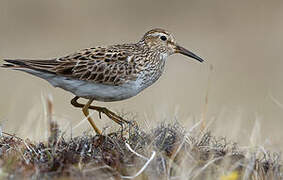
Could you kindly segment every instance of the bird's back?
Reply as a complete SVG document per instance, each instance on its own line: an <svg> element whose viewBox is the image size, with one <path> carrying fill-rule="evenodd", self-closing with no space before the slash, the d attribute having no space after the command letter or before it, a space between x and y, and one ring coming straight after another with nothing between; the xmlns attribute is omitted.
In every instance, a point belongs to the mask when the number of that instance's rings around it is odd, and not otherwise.
<svg viewBox="0 0 283 180"><path fill-rule="evenodd" d="M25 71L29 69L47 73L55 74L59 76L69 77L73 79L86 81L96 83L118 86L129 81L137 79L138 73L135 67L136 63L132 60L133 56L140 50L133 44L127 44L123 45L117 45L105 47L100 47L90 48L84 49L66 56L49 60L26 60L18 59L14 60L8 59L4 60L9 63L2 66L21 70Z"/></svg>
<svg viewBox="0 0 283 180"><path fill-rule="evenodd" d="M2 67L10 68L27 72L41 78L46 80L54 86L67 90L80 97L91 98L101 101L116 101L126 99L135 95L153 83L151 79L147 76L152 73L150 62L149 54L145 53L145 50L136 44L125 44L123 45L116 45L105 47L87 48L66 56L49 60L28 60L18 59L14 60L8 59L4 60L9 64L4 64Z"/></svg>

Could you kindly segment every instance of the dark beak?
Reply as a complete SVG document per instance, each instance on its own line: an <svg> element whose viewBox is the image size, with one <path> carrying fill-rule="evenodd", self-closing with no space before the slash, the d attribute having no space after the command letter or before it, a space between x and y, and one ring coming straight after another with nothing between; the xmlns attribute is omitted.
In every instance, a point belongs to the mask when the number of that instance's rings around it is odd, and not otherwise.
<svg viewBox="0 0 283 180"><path fill-rule="evenodd" d="M183 46L176 45L176 53L179 53L192 58L197 60L201 62L205 61L204 60L188 50L182 47Z"/></svg>

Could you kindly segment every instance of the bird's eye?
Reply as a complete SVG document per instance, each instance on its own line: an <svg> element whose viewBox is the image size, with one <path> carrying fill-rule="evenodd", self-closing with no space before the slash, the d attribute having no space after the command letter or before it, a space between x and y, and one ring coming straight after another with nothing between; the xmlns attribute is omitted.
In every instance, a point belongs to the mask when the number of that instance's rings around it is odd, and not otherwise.
<svg viewBox="0 0 283 180"><path fill-rule="evenodd" d="M162 36L159 38L163 41L166 41L167 39L167 37L166 36Z"/></svg>

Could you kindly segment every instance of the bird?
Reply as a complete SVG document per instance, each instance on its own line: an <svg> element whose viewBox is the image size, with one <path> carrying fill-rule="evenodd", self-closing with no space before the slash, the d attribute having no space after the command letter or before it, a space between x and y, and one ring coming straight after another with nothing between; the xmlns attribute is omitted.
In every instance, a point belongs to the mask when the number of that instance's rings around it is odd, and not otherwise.
<svg viewBox="0 0 283 180"><path fill-rule="evenodd" d="M102 132L96 125L93 120L89 115L89 110L97 110L101 119L101 112L118 124L130 123L105 107L95 106L92 105L93 101L111 102L124 100L135 96L158 80L163 73L166 61L169 56L178 53L194 59L200 62L204 61L203 59L178 44L173 34L166 30L159 28L155 28L145 33L138 42L104 46L100 46L83 49L62 57L46 59L4 59L5 63L1 67L25 72L33 75L48 81L52 86L61 88L74 94L75 96L71 101L72 105L77 108L81 108L95 132L100 135ZM89 100L85 104L77 102L80 98Z"/></svg>

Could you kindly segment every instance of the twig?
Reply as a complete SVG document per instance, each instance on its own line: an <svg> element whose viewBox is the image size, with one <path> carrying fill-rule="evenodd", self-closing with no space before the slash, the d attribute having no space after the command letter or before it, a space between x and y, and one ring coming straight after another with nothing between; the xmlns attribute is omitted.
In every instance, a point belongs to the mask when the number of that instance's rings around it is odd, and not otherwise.
<svg viewBox="0 0 283 180"><path fill-rule="evenodd" d="M216 161L222 159L223 159L223 157L219 157L217 158L216 158L210 161L206 164L204 165L206 166L204 166L199 170L198 171L191 179L193 179L197 177L201 172L205 170L205 169Z"/></svg>
<svg viewBox="0 0 283 180"><path fill-rule="evenodd" d="M138 176L143 172L154 158L156 154L156 153L157 152L153 151L151 156L141 169L134 175L132 176L121 176L121 178L130 179L136 178Z"/></svg>
<svg viewBox="0 0 283 180"><path fill-rule="evenodd" d="M206 119L207 111L208 103L208 99L211 83L211 74L213 71L213 66L214 65L210 64L209 69L210 70L208 78L208 85L206 90L205 99L205 103L204 105L201 120L202 118L201 130L203 131L205 129L206 125Z"/></svg>
<svg viewBox="0 0 283 180"><path fill-rule="evenodd" d="M34 150L34 148L29 146L24 139L23 142L26 147L29 151L33 151L38 157L38 153Z"/></svg>
<svg viewBox="0 0 283 180"><path fill-rule="evenodd" d="M143 159L147 160L149 159L139 154L132 149L128 143L125 143L127 148L134 154L139 157Z"/></svg>
<svg viewBox="0 0 283 180"><path fill-rule="evenodd" d="M20 140L23 141L23 139L14 135L4 132L2 132L2 134L10 136Z"/></svg>

